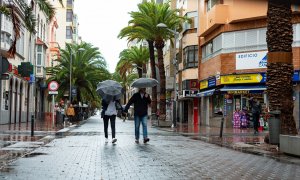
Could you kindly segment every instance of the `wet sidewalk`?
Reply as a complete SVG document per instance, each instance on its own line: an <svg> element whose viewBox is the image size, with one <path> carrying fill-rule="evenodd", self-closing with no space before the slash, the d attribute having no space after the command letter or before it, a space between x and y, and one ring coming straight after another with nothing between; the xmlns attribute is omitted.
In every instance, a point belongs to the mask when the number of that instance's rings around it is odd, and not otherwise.
<svg viewBox="0 0 300 180"><path fill-rule="evenodd" d="M86 179L91 180L108 179L116 180L123 179L164 180L215 179L272 179L276 180L283 179L296 180L300 179L300 165L278 161L272 158L245 153L198 140L195 140L193 135L189 136L181 134L178 132L168 131L148 126L148 135L151 140L147 144L141 143L135 144L134 125L133 121L124 121L118 118L116 121L116 135L117 141L114 145L111 140L111 134L109 130L109 142L105 143L103 128L103 120L98 116L93 116L86 121L60 136L56 136L52 141L43 145L35 144L31 145L39 146L32 151L9 163L5 167L0 170L0 179L8 179L19 180L28 179L33 180L48 179L52 180L63 179L69 180L78 179Z"/></svg>
<svg viewBox="0 0 300 180"><path fill-rule="evenodd" d="M233 128L223 128L222 138L221 136L220 128L214 127L202 127L184 124L177 124L177 128L160 128L158 129L171 132L175 132L184 136L189 137L196 140L200 140L206 142L218 145L222 147L225 147L239 151L247 153L270 157L284 162L300 164L300 157L296 157L290 156L280 152L280 148L276 145L268 144L264 142L265 137L269 132L266 130L259 130L259 134L254 134L253 128L245 128L241 129Z"/></svg>
<svg viewBox="0 0 300 180"><path fill-rule="evenodd" d="M65 131L71 129L69 128L74 127L80 122L73 122L73 126L69 123L53 123L52 117L53 116L49 115L44 117L44 119L34 119L33 128L31 122L18 123L14 124L4 124L0 125L0 167L4 165L8 162L13 160L31 151L35 148L45 144L49 142L55 138L55 134L63 130Z"/></svg>

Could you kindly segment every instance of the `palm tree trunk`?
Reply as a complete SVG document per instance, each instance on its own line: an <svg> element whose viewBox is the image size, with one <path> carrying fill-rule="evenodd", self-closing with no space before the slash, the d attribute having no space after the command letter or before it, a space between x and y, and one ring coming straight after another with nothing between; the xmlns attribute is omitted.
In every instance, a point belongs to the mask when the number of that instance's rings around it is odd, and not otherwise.
<svg viewBox="0 0 300 180"><path fill-rule="evenodd" d="M268 61L267 72L267 92L269 100L270 110L272 111L277 110L281 110L281 134L297 134L297 131L295 121L293 115L294 102L293 101L293 84L292 80L293 74L293 59L292 50L293 34L292 21L291 0L269 0L268 4L267 23L268 21L267 30Z"/></svg>
<svg viewBox="0 0 300 180"><path fill-rule="evenodd" d="M157 49L158 57L158 63L160 79L160 92L159 109L160 111L159 116L159 120L166 120L166 81L164 65L163 58L163 53L164 41L156 41L155 44L155 48Z"/></svg>
<svg viewBox="0 0 300 180"><path fill-rule="evenodd" d="M156 74L155 58L154 51L154 46L153 44L154 42L150 40L148 40L149 52L151 71L151 76L153 79L157 79ZM152 90L152 95L151 112L152 114L156 114L157 112L157 87L153 87Z"/></svg>

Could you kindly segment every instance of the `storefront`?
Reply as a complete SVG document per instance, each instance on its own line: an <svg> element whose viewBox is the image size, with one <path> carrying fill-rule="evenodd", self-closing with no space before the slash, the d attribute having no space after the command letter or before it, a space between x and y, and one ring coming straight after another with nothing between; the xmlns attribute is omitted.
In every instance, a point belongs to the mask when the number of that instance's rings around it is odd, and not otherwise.
<svg viewBox="0 0 300 180"><path fill-rule="evenodd" d="M198 111L199 107L199 98L197 95L199 91L198 89L199 85L198 80L194 79L192 80L186 80L182 82L183 91L182 92L179 96L178 102L179 106L179 112L180 122L185 123L196 125L200 124L199 123L199 115Z"/></svg>
<svg viewBox="0 0 300 180"><path fill-rule="evenodd" d="M233 122L234 114L237 110L243 112L247 114L247 120L249 121L247 127L252 127L252 120L250 103L250 99L257 99L261 105L262 109L261 118L266 121L268 117L268 100L266 92L266 73L262 73L244 74L236 74L224 75L220 77L219 85L218 86L210 80L211 84L209 86L209 79L200 82L200 92L196 95L201 98L200 105L200 125L219 127L221 123L220 122L222 117L226 118L225 119L225 127L233 127ZM299 110L298 110L300 106L299 101L300 94L299 89L300 88L298 84L300 79L299 76L299 70L295 70L293 78L294 86L294 97L295 107L294 114L296 121L297 126L299 129Z"/></svg>

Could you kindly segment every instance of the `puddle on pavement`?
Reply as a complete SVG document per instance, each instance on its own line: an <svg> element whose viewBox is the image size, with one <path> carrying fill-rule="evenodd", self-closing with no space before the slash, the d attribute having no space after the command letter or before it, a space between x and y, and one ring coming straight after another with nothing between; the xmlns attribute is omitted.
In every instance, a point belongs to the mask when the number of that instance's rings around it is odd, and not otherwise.
<svg viewBox="0 0 300 180"><path fill-rule="evenodd" d="M47 155L47 153L36 152L32 152L34 153L27 154L23 157L25 158L34 157L36 156L43 155Z"/></svg>

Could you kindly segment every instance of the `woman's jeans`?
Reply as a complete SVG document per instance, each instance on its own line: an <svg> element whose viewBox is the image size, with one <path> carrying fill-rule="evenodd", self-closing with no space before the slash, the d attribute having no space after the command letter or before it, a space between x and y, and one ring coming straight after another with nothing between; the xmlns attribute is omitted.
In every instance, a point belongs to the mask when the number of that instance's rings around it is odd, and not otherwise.
<svg viewBox="0 0 300 180"><path fill-rule="evenodd" d="M116 115L112 115L110 116L104 115L104 119L103 117L104 122L104 126L105 138L108 138L108 126L109 120L110 118L111 130L112 134L112 138L115 138L115 125Z"/></svg>
<svg viewBox="0 0 300 180"><path fill-rule="evenodd" d="M147 115L143 116L139 116L135 115L134 117L135 127L135 139L138 140L139 140L140 130L139 132L140 127L140 123L142 123L143 131L143 137L145 140L148 136L147 135Z"/></svg>

